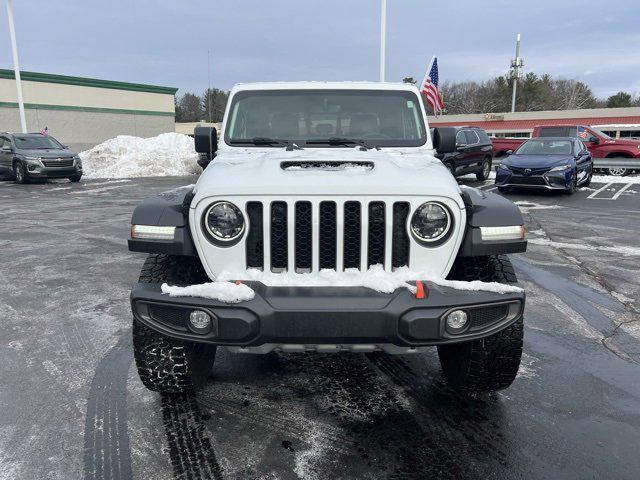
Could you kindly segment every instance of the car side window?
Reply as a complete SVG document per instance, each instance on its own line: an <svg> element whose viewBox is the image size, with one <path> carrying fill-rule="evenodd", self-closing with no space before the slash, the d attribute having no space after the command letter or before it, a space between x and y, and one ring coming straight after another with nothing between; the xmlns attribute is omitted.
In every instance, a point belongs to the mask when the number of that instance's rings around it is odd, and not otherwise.
<svg viewBox="0 0 640 480"><path fill-rule="evenodd" d="M471 130L465 130L466 143L469 145L474 145L479 143L479 138L475 131Z"/></svg>
<svg viewBox="0 0 640 480"><path fill-rule="evenodd" d="M461 130L456 133L456 145L465 145L468 143L465 136L465 131L463 130Z"/></svg>

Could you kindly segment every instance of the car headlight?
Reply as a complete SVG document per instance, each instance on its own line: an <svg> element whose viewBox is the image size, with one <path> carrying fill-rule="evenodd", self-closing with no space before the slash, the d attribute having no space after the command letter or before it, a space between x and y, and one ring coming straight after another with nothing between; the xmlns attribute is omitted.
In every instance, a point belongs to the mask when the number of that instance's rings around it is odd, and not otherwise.
<svg viewBox="0 0 640 480"><path fill-rule="evenodd" d="M40 157L28 156L24 156L25 160L30 161L38 162L40 161Z"/></svg>
<svg viewBox="0 0 640 480"><path fill-rule="evenodd" d="M568 170L572 168L571 165L563 165L559 166L556 166L549 170L549 172L563 172Z"/></svg>
<svg viewBox="0 0 640 480"><path fill-rule="evenodd" d="M203 222L206 230L213 240L227 243L239 239L243 233L245 228L245 224L243 215L239 208L230 202L224 201L219 201L211 205L206 211L204 215Z"/></svg>
<svg viewBox="0 0 640 480"><path fill-rule="evenodd" d="M498 169L509 170L510 170L509 166L503 164L499 164L501 165L498 165Z"/></svg>
<svg viewBox="0 0 640 480"><path fill-rule="evenodd" d="M442 204L435 202L426 202L416 209L412 217L410 227L413 234L419 241L432 244L445 238L451 229L452 219L448 209Z"/></svg>

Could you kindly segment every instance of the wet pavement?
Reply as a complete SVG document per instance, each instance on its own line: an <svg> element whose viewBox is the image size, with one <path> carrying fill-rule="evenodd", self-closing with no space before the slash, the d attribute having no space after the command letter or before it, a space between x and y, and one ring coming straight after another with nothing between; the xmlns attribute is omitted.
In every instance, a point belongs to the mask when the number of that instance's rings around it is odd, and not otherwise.
<svg viewBox="0 0 640 480"><path fill-rule="evenodd" d="M219 350L210 384L195 396L161 396L143 389L133 366L128 290L136 280L145 255L127 252L126 245L131 211L142 198L176 186L194 182L194 178L155 178L20 186L0 181L0 251L0 316L2 332L0 339L0 479L269 479L576 478L637 479L640 475L640 310L639 296L640 244L640 186L594 185L571 196L551 193L521 192L504 195L519 203L526 220L530 243L528 253L511 257L527 294L524 359L516 382L508 389L493 395L465 397L450 390L443 381L435 350L425 355L290 354L242 355ZM491 190L492 185L463 180L465 184Z"/></svg>

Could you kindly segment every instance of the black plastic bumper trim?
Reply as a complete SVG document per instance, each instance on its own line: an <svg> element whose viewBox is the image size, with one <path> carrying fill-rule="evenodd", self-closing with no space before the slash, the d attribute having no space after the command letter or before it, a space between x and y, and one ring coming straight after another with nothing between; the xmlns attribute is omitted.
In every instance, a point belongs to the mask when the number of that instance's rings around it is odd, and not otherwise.
<svg viewBox="0 0 640 480"><path fill-rule="evenodd" d="M228 304L209 299L192 297L170 297L161 293L160 284L135 284L131 294L131 305L135 318L155 330L170 337L197 342L234 346L257 346L269 343L316 344L352 344L365 343L392 344L400 346L424 346L458 342L483 338L505 328L523 315L525 292L503 293L463 291L442 287L429 283L429 296L425 299L418 299L406 289L400 289L391 294L384 294L362 287L269 287L259 282L244 282L256 292L254 299L236 304ZM468 330L456 336L445 332L444 315L455 308L468 309L487 307L514 302L518 304L517 314L496 321L479 330ZM205 310L217 319L218 330L216 334L199 335L154 319L149 313L149 306Z"/></svg>

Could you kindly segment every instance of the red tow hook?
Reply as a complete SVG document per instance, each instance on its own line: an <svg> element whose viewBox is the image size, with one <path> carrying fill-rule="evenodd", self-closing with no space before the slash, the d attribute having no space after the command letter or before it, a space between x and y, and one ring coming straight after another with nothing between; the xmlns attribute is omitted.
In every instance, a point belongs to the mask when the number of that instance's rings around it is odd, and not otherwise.
<svg viewBox="0 0 640 480"><path fill-rule="evenodd" d="M420 281L416 281L416 289L415 298L418 299L422 299L426 298L425 289L424 284Z"/></svg>
<svg viewBox="0 0 640 480"><path fill-rule="evenodd" d="M236 285L240 285L243 283L239 280L236 280L235 283Z"/></svg>

